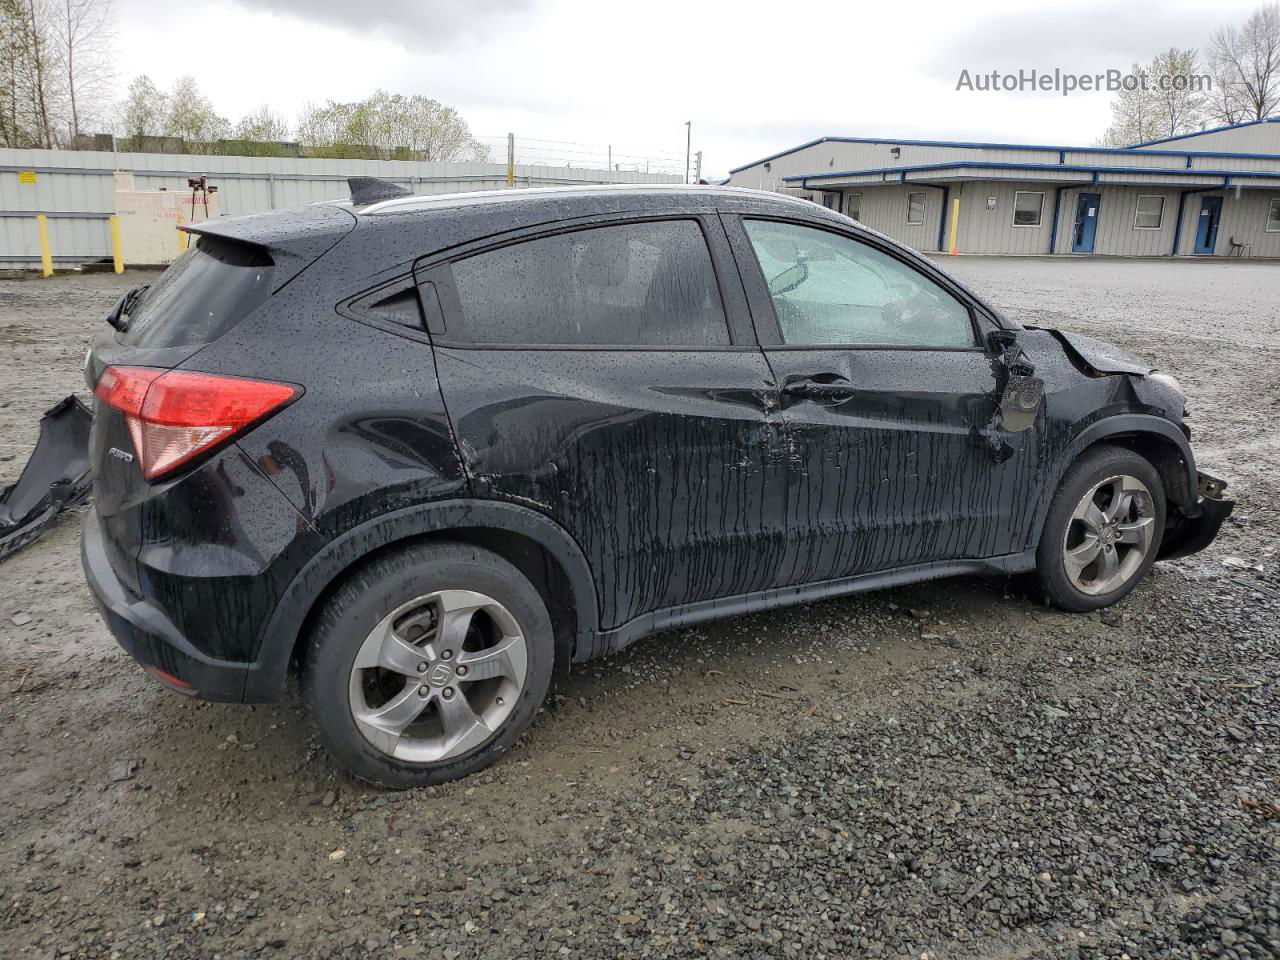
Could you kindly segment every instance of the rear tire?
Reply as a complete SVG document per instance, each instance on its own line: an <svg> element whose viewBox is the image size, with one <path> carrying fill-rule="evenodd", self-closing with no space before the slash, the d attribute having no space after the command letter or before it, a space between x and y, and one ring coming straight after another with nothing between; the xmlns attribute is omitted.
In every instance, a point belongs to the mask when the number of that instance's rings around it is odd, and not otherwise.
<svg viewBox="0 0 1280 960"><path fill-rule="evenodd" d="M544 602L532 584L511 564L487 550L460 544L425 544L405 547L383 555L351 575L327 601L318 618L303 665L303 697L317 735L340 765L357 777L380 786L398 789L436 784L466 776L489 765L514 744L533 719L549 689L555 650L553 631Z"/></svg>
<svg viewBox="0 0 1280 960"><path fill-rule="evenodd" d="M1135 588L1154 562L1163 535L1166 513L1165 493L1158 472L1148 460L1122 447L1106 445L1091 448L1069 467L1051 504L1037 549L1037 580L1050 603L1067 611L1089 611L1114 604Z"/></svg>

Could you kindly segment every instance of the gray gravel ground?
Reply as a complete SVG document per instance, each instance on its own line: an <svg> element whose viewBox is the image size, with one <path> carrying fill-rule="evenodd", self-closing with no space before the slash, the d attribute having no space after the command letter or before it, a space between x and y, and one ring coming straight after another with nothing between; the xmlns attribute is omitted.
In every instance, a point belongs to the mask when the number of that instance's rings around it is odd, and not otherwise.
<svg viewBox="0 0 1280 960"><path fill-rule="evenodd" d="M1280 957L1280 585L1276 556L1280 483L1280 268L1272 264L956 259L945 264L1019 320L1098 334L1153 358L1188 387L1202 463L1232 480L1238 515L1207 553L1163 565L1119 608L1077 617L1041 608L1015 582L956 580L797 608L664 635L573 675L521 745L493 770L445 788L383 794L342 778L309 738L294 706L251 708L191 703L163 692L114 647L79 581L76 516L0 568L0 957L642 957L919 958ZM33 441L39 412L81 384L78 361L103 312L131 279L98 276L0 284L0 483L13 478Z"/></svg>

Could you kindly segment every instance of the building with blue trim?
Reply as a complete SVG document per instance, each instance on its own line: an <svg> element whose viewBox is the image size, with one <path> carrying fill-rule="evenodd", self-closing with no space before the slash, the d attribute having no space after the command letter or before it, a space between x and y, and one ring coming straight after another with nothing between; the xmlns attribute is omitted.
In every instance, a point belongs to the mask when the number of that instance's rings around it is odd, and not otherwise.
<svg viewBox="0 0 1280 960"><path fill-rule="evenodd" d="M834 137L817 139L732 170L727 184L795 194L837 209L919 250L978 254L1280 257L1280 117L1117 148Z"/></svg>

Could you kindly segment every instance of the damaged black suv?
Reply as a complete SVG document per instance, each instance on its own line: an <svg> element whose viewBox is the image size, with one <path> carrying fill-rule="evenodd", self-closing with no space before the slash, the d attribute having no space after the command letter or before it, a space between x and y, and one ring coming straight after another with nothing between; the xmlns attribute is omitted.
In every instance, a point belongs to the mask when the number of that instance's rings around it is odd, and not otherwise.
<svg viewBox="0 0 1280 960"><path fill-rule="evenodd" d="M118 641L155 677L186 695L246 703L281 699L293 663L320 738L350 772L396 788L444 781L483 768L514 743L540 706L555 668L607 654L649 633L713 618L955 574L1035 572L1049 601L1066 610L1091 610L1125 597L1155 561L1204 548L1231 510L1220 483L1195 467L1179 384L1130 355L1086 336L1018 326L919 255L829 210L794 198L728 188L565 188L410 198L381 182L354 182L352 201L187 226L197 241L151 288L122 303L88 357L86 374L97 400L91 436L95 506L84 527L83 558L88 581Z"/></svg>

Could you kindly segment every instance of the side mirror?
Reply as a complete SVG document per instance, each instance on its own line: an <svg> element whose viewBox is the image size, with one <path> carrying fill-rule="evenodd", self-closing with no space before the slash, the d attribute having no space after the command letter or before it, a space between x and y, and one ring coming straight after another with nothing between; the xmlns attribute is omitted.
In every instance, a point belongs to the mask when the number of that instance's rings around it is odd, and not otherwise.
<svg viewBox="0 0 1280 960"><path fill-rule="evenodd" d="M1010 375L999 405L1002 430L1009 432L1024 432L1032 427L1044 397L1044 385L1042 380L1033 376Z"/></svg>

